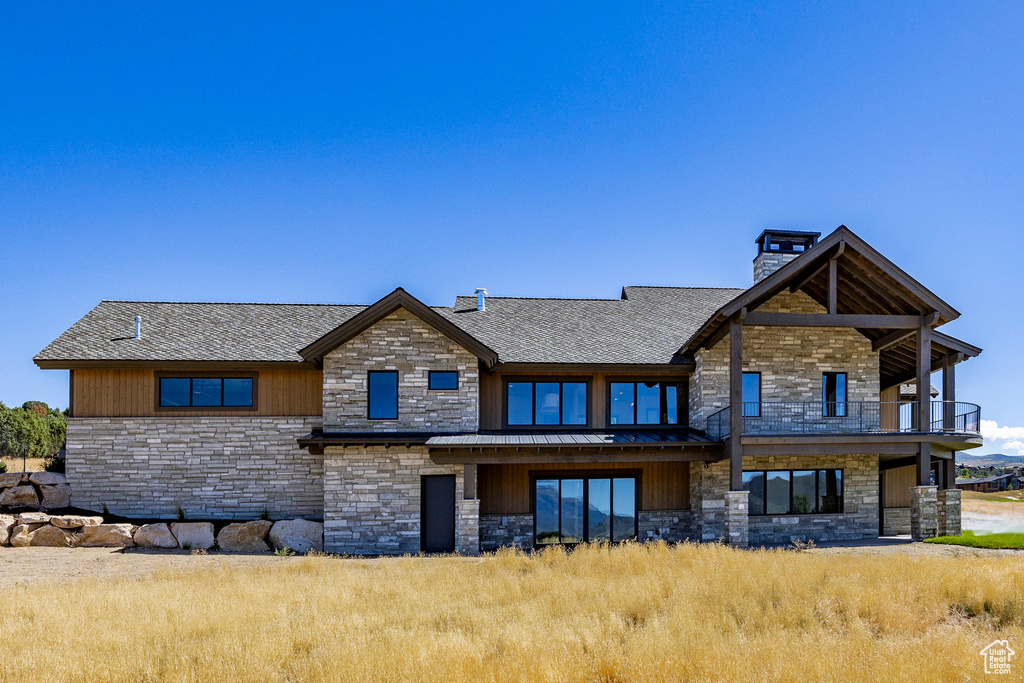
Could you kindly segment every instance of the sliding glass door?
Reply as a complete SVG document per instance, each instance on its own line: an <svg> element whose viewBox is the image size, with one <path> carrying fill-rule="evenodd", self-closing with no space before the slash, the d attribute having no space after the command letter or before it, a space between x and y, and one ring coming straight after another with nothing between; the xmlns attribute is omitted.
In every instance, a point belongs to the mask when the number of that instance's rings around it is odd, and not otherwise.
<svg viewBox="0 0 1024 683"><path fill-rule="evenodd" d="M539 545L563 543L572 544L588 541L618 542L637 538L637 486L635 477L607 477L539 478L535 480L535 542Z"/></svg>

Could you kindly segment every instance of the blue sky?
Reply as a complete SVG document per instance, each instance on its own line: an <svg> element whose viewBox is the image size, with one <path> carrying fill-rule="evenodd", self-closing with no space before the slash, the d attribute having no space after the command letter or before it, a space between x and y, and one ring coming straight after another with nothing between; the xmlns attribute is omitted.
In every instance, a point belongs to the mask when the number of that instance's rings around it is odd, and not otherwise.
<svg viewBox="0 0 1024 683"><path fill-rule="evenodd" d="M991 435L984 451L1024 450L1024 357L1019 353L1024 159L1024 5L1017 3L710 3L448 4L442 9L400 3L372 9L348 9L332 4L5 3L0 10L0 398L9 405L36 398L63 407L67 402L67 372L37 370L30 358L101 299L370 303L399 284L432 305L485 285L493 295L615 297L623 284L747 286L756 235L767 226L829 231L843 222L964 313L943 330L986 348L958 372L958 398L982 404Z"/></svg>

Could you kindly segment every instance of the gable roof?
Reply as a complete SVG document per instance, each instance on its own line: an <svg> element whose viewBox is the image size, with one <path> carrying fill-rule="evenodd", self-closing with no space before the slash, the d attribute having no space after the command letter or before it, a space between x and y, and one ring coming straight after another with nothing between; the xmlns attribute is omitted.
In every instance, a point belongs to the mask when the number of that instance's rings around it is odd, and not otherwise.
<svg viewBox="0 0 1024 683"><path fill-rule="evenodd" d="M933 311L939 313L938 326L959 317L959 312L875 250L845 225L841 225L824 239L748 289L714 313L686 343L679 351L688 354L694 353L711 339L721 326L743 309L754 310L787 287L792 291L801 290L822 305L827 305L828 287L828 262L831 257L837 256L840 295L837 302L837 312L848 314L924 315ZM860 330L872 341L881 337L886 331Z"/></svg>
<svg viewBox="0 0 1024 683"><path fill-rule="evenodd" d="M487 297L485 311L476 311L476 297L459 296L453 309L437 309L440 313L498 352L502 363L591 363L614 364L664 364L673 362L680 346L718 307L742 293L742 289L627 286L618 299L562 299Z"/></svg>
<svg viewBox="0 0 1024 683"><path fill-rule="evenodd" d="M351 339L400 308L404 309L478 357L488 367L492 367L498 361L498 354L486 345L458 326L399 287L372 305L363 309L337 327L303 348L298 353L304 359L320 369L325 355Z"/></svg>

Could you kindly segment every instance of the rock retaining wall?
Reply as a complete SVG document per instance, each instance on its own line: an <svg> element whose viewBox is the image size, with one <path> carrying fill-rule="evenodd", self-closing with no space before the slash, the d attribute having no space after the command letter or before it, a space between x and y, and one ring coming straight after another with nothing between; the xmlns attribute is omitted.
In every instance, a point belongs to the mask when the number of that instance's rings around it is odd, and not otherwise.
<svg viewBox="0 0 1024 683"><path fill-rule="evenodd" d="M0 546L23 547L35 546L50 547L99 547L128 548L132 547L193 550L219 549L224 552L254 553L287 548L297 553L323 550L323 524L302 519L272 521L262 520L229 523L216 532L212 522L161 522L137 526L130 523L107 523L99 516L62 515L52 516L44 512L25 512L15 515L0 515Z"/></svg>
<svg viewBox="0 0 1024 683"><path fill-rule="evenodd" d="M23 509L60 509L69 507L71 492L64 474L48 472L16 472L0 474L0 509L18 510Z"/></svg>

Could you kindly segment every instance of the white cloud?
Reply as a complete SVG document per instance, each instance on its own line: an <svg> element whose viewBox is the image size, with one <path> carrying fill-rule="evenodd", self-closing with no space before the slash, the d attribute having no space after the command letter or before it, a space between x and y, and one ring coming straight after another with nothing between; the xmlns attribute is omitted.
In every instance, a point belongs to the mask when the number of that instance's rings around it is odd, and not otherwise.
<svg viewBox="0 0 1024 683"><path fill-rule="evenodd" d="M981 422L981 431L983 438L987 440L1006 441L1024 441L1024 427L1017 427L999 426L997 422L983 419Z"/></svg>
<svg viewBox="0 0 1024 683"><path fill-rule="evenodd" d="M1003 444L1000 450L1005 454L1012 455L1024 455L1024 441L1020 440L1012 440Z"/></svg>

